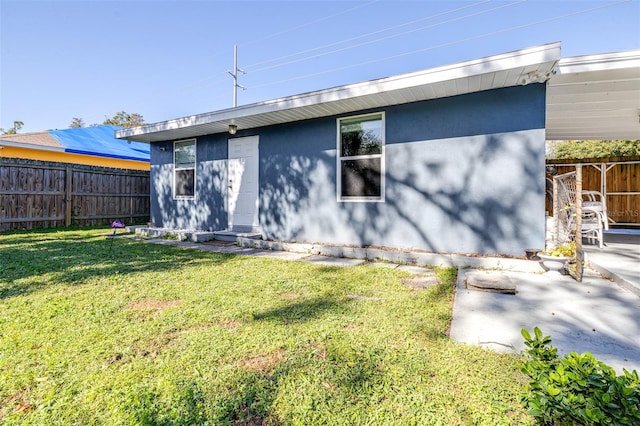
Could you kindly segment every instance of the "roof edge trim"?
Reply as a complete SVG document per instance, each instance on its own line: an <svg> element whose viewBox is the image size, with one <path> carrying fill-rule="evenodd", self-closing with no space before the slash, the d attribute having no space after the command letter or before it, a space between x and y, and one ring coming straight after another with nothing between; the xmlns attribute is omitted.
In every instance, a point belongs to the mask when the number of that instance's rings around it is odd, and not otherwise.
<svg viewBox="0 0 640 426"><path fill-rule="evenodd" d="M228 121L258 114L267 114L277 111L316 105L323 103L342 100L389 91L445 81L500 71L519 66L550 62L557 63L560 59L560 42L555 42L505 53L417 71L300 94L260 102L227 109L184 117L133 128L122 129L115 132L115 137L121 139L143 141L146 134L150 143L150 135L167 131L176 130L228 120Z"/></svg>
<svg viewBox="0 0 640 426"><path fill-rule="evenodd" d="M578 56L563 58L558 62L558 74L599 71L616 69L640 67L640 50L631 50L625 51L600 54Z"/></svg>
<svg viewBox="0 0 640 426"><path fill-rule="evenodd" d="M57 147L42 145L31 144L25 143L16 142L1 140L0 138L0 147L3 146L19 148L55 152L65 152L64 147Z"/></svg>

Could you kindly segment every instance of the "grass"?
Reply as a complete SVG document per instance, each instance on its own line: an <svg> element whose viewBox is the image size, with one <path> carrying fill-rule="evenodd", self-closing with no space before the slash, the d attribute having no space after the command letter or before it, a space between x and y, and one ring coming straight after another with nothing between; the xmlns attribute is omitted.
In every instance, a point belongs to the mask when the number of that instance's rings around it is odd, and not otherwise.
<svg viewBox="0 0 640 426"><path fill-rule="evenodd" d="M102 229L0 233L0 424L291 425L532 424L520 400L527 380L518 370L519 358L455 343L447 338L455 280L454 269L437 269L441 284L422 291L401 284L409 275L392 269L361 266L345 269L268 259L210 253L119 238L114 241L111 253Z"/></svg>

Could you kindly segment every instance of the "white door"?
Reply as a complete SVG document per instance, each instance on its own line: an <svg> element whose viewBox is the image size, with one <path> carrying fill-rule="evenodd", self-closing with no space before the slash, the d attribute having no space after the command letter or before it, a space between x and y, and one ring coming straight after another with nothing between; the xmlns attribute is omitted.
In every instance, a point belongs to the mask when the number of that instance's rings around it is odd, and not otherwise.
<svg viewBox="0 0 640 426"><path fill-rule="evenodd" d="M259 139L257 135L249 137L228 139L228 229L242 231L257 231L259 226L258 219L258 182L259 160L258 147Z"/></svg>

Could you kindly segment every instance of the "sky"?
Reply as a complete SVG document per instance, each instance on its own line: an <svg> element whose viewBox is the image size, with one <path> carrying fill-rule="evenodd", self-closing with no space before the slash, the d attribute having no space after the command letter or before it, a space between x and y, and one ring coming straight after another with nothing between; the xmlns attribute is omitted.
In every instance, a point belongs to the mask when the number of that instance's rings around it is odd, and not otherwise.
<svg viewBox="0 0 640 426"><path fill-rule="evenodd" d="M233 107L234 44L238 54L238 85L238 106L247 104L460 62L560 41L564 57L640 49L640 0L574 0L554 1L524 0L497 1L485 0L456 1L440 0L406 1L375 0L363 1L217 1L213 0L185 1L92 1L0 0L0 128L10 129L16 120L25 123L19 133L68 128L74 117L82 118L86 125L99 124L119 111L141 114L148 124Z"/></svg>

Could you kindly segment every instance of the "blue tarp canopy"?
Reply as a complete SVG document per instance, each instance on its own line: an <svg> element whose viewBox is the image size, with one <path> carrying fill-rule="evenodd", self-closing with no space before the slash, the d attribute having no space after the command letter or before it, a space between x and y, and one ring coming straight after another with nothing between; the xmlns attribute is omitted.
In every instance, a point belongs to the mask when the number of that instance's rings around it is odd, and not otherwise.
<svg viewBox="0 0 640 426"><path fill-rule="evenodd" d="M96 126L83 128L76 128L60 130L53 130L49 131L50 135L58 140L65 150L65 152L119 159L150 162L150 150L148 144L137 142L128 142L114 137L115 130L124 129L121 126L109 125Z"/></svg>

